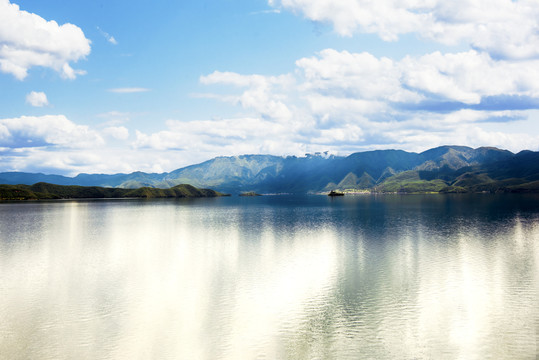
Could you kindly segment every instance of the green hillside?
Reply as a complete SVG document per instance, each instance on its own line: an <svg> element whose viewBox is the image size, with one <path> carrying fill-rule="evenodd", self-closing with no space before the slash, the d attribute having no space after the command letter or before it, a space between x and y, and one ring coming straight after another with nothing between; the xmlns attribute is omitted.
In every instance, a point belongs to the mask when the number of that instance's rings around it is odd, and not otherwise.
<svg viewBox="0 0 539 360"><path fill-rule="evenodd" d="M441 179L427 180L421 179L418 171L406 171L388 178L382 183L374 188L374 192L391 193L428 193L439 192L449 185Z"/></svg>
<svg viewBox="0 0 539 360"><path fill-rule="evenodd" d="M166 189L144 187L136 189L111 188L78 186L74 185L68 186L51 184L42 182L32 185L0 185L0 200L34 200L57 199L80 199L103 198L183 198L206 197L214 197L226 195L215 191L207 189L200 189L190 185L182 184Z"/></svg>

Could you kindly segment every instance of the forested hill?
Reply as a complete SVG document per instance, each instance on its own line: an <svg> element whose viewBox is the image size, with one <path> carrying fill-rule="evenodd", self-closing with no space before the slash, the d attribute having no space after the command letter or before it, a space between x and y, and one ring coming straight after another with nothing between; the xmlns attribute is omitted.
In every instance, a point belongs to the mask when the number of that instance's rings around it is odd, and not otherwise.
<svg viewBox="0 0 539 360"><path fill-rule="evenodd" d="M228 193L254 192L259 193L315 193L333 190L350 191L399 192L539 192L539 152L523 151L516 154L509 151L490 147L473 148L462 146L442 146L419 153L408 152L400 150L380 150L354 153L346 157L317 154L300 157L291 156L283 157L268 155L246 155L215 158L202 163L159 174L138 172L127 174L81 174L73 178L53 175L8 172L0 174L0 184L30 184L45 182L63 185L114 187L130 189L146 188L170 188L180 184L189 184L202 188L209 188Z"/></svg>
<svg viewBox="0 0 539 360"><path fill-rule="evenodd" d="M209 189L199 189L189 185L178 185L168 189L151 188L146 187L135 189L112 188L96 187L70 186L50 184L41 182L33 185L0 185L0 200L33 200L56 199L79 199L102 198L182 198L205 197L213 197L225 195Z"/></svg>

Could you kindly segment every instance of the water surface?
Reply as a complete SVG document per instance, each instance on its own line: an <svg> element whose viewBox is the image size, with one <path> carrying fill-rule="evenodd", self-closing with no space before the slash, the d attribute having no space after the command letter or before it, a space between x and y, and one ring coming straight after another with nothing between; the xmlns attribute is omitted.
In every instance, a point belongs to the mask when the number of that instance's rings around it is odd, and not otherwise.
<svg viewBox="0 0 539 360"><path fill-rule="evenodd" d="M331 199L324 196L231 198L186 200L56 201L0 204L0 359L501 359L535 359L538 352L539 310L539 197L531 195L397 195L375 196L367 195Z"/></svg>

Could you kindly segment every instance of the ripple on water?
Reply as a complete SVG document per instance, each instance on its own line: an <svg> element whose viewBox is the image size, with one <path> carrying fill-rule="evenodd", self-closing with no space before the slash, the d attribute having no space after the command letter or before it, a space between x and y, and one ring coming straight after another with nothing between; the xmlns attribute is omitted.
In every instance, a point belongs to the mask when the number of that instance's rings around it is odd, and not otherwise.
<svg viewBox="0 0 539 360"><path fill-rule="evenodd" d="M0 352L14 359L32 358L47 359L68 358L93 359L144 358L255 359L391 359L395 358L418 359L533 359L537 351L539 255L539 217L533 207L495 197L463 202L457 197L438 198L406 197L351 198L329 202L323 197L308 197L297 203L272 199L222 199L217 206L205 203L186 204L122 202L57 206L49 214L46 207L10 208L11 216L0 217L0 316ZM10 226L13 221L32 221L32 226Z"/></svg>

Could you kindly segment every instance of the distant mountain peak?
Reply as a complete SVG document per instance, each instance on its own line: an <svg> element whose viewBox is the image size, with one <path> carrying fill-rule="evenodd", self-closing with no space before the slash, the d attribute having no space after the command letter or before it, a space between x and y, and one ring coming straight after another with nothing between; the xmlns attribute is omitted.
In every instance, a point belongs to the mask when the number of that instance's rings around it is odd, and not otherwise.
<svg viewBox="0 0 539 360"><path fill-rule="evenodd" d="M305 156L307 158L319 158L328 159L336 157L336 155L331 153L328 151L323 151L325 152L306 153Z"/></svg>

